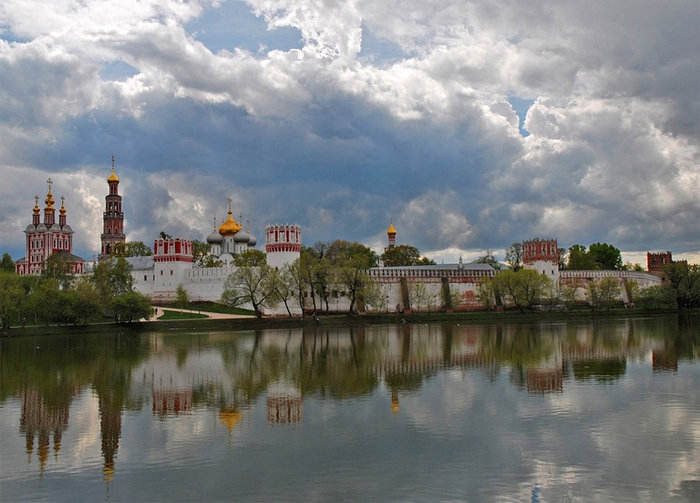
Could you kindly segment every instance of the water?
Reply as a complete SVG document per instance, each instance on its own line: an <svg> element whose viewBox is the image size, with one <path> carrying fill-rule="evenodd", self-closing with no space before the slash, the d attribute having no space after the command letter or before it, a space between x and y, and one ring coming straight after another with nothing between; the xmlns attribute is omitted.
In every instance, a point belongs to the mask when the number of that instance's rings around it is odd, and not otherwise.
<svg viewBox="0 0 700 503"><path fill-rule="evenodd" d="M700 323L697 317L668 316L590 321L477 325L440 324L196 333L155 333L24 337L0 341L0 501L521 501L525 502L598 501L700 501Z"/></svg>

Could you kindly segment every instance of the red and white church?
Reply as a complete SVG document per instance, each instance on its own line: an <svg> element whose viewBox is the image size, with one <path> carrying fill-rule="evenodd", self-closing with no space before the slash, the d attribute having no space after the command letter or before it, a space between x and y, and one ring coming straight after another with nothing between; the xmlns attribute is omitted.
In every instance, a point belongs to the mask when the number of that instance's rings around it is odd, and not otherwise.
<svg viewBox="0 0 700 503"><path fill-rule="evenodd" d="M32 213L32 220L25 230L25 257L16 261L16 272L20 275L40 275L46 267L46 262L50 257L55 256L68 266L69 272L76 274L82 274L85 270L85 261L80 257L73 254L73 230L67 222L65 203L65 198L61 197L58 222L56 222L55 216L56 210L54 206L55 202L52 191L53 182L50 177L47 181L48 187L42 221L38 195L34 195L35 203Z"/></svg>

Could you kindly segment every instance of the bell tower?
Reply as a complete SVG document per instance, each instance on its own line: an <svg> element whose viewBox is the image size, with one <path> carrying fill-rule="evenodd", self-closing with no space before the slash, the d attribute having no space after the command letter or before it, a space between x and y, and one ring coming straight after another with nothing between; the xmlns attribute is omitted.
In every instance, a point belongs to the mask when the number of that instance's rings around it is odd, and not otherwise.
<svg viewBox="0 0 700 503"><path fill-rule="evenodd" d="M106 197L105 210L103 214L103 232L101 235L101 249L99 259L102 260L106 258L110 255L112 248L115 244L126 242L123 225L124 217L122 209L122 198L118 192L119 178L115 172L115 157L113 154L112 159L112 169L111 174L107 179L109 191Z"/></svg>

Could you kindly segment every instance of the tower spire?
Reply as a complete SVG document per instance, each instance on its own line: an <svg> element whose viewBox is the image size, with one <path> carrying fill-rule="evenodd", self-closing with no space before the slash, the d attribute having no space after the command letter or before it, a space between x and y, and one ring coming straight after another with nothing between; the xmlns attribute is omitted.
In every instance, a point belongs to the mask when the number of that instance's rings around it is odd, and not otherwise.
<svg viewBox="0 0 700 503"><path fill-rule="evenodd" d="M45 225L49 226L54 224L55 220L55 208L52 206L55 202L52 192L52 186L53 182L50 176L47 180L48 190L45 201L46 206L44 210L44 220Z"/></svg>
<svg viewBox="0 0 700 503"><path fill-rule="evenodd" d="M100 260L110 255L113 246L118 243L123 243L126 241L124 233L124 215L122 209L122 198L118 193L119 178L116 174L115 169L115 155L113 154L111 158L111 173L107 180L109 188L109 192L105 199L105 210L103 214L103 232L101 236L101 247Z"/></svg>

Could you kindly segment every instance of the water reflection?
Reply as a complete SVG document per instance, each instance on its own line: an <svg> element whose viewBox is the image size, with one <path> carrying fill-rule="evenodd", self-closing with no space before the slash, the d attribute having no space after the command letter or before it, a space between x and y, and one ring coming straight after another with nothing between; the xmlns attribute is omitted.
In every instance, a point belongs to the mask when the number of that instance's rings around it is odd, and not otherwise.
<svg viewBox="0 0 700 503"><path fill-rule="evenodd" d="M120 442L125 415L150 410L152 421L165 422L210 415L228 432L229 440L248 415L252 422L258 419L251 411L258 403L264 406L264 421L270 426L286 428L317 420L322 408L305 409L305 398L338 401L379 396L392 416L402 415L402 400L417 397L426 383L449 372L476 372L487 382L495 382L504 374L512 389L534 397L565 396L569 388L579 385L613 385L625 377L630 362L640 363L658 376L677 373L681 362L697 363L700 339L697 318L677 317L626 319L586 322L472 325L400 325L359 327L174 334L162 333L28 337L1 341L0 413L9 414L13 409L3 405L19 403L19 433L24 439L28 464L44 475L50 455L59 463L64 435L73 419L69 413L74 400L87 395L97 401L102 479L112 483L118 470ZM7 425L12 421L0 422L0 434L8 438ZM3 458L9 460L6 445L14 450L11 441L3 445ZM503 435L518 435L517 430ZM62 464L76 463L67 459Z"/></svg>

